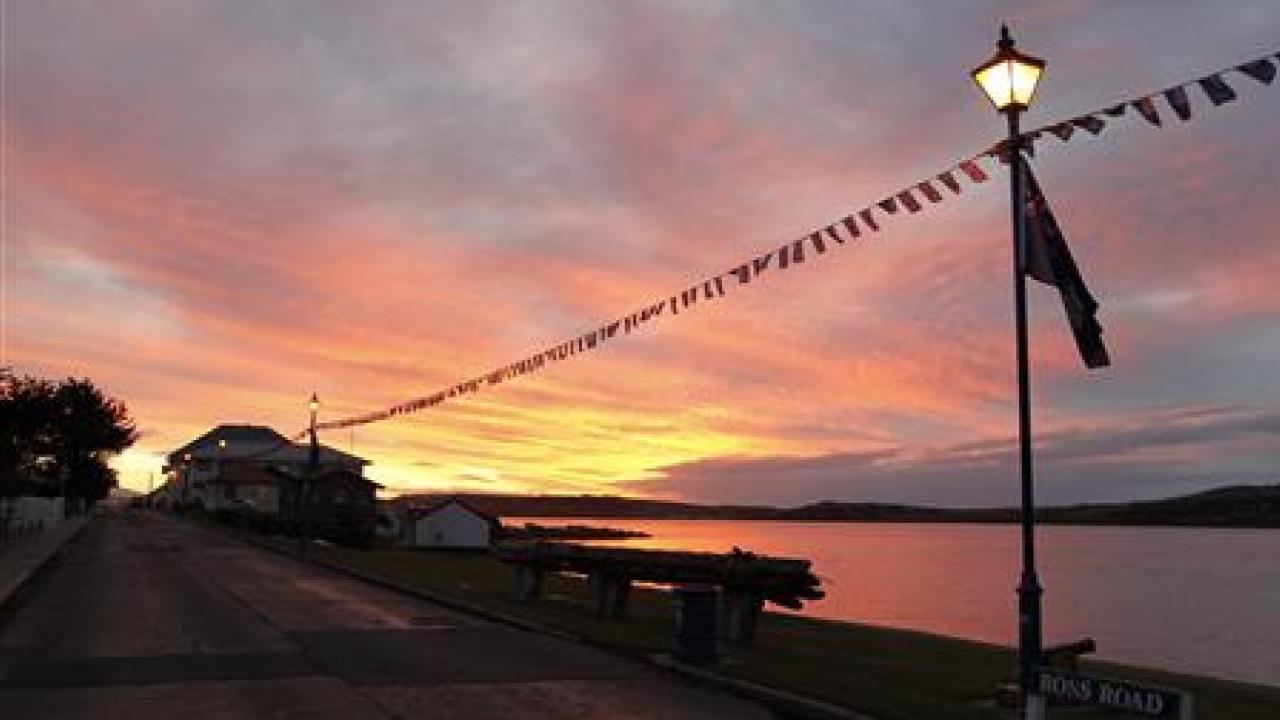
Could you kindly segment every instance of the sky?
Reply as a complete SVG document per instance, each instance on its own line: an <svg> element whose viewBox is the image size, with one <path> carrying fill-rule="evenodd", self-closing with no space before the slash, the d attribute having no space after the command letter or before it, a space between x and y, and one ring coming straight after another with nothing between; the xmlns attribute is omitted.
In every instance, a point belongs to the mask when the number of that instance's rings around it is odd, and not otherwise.
<svg viewBox="0 0 1280 720"><path fill-rule="evenodd" d="M2 365L44 377L85 376L129 405L142 436L115 464L126 487L160 482L161 456L218 423L257 423L291 434L306 426L308 396L319 393L322 421L370 411L447 387L581 334L930 177L998 140L1004 125L967 75L992 53L1000 21L1049 65L1025 126L1055 122L1280 50L1280 5L1271 0L804 2L685 0L447 2L3 0ZM829 499L968 506L1016 504L1016 415L1008 195L1005 172L991 164L992 179L919 214L885 221L883 232L608 343L600 349L426 411L321 437L372 461L368 473L392 493L452 489L546 493L618 493L697 501L792 505ZM1051 503L1153 498L1229 483L1280 482L1280 211L1272 195L1280 182L1280 89L1229 73L1238 101L1215 109L1192 87L1192 120L1152 128L1130 112L1099 135L1041 142L1033 166L1100 307L1113 367L1086 372L1076 355L1055 291L1029 288L1038 499Z"/></svg>

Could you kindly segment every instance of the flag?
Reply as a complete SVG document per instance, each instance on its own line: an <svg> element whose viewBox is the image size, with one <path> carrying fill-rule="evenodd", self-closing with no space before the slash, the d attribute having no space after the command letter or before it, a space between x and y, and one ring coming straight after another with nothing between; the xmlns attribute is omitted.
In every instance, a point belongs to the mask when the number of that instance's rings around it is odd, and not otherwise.
<svg viewBox="0 0 1280 720"><path fill-rule="evenodd" d="M897 199L902 206L906 207L910 213L918 213L922 208L920 203L909 190L903 190L897 194Z"/></svg>
<svg viewBox="0 0 1280 720"><path fill-rule="evenodd" d="M1219 106L1225 103L1230 102L1236 99L1236 94L1230 86L1228 86L1219 74L1213 74L1202 78L1198 81L1205 94L1215 106Z"/></svg>
<svg viewBox="0 0 1280 720"><path fill-rule="evenodd" d="M820 254L826 252L826 246L821 231L815 231L809 236L816 252Z"/></svg>
<svg viewBox="0 0 1280 720"><path fill-rule="evenodd" d="M1023 164L1026 180L1026 242L1023 272L1034 279L1058 289L1079 351L1086 366L1091 369L1109 366L1110 360L1101 337L1102 330L1096 318L1098 304L1086 287L1068 247L1066 241L1026 160L1018 158Z"/></svg>
<svg viewBox="0 0 1280 720"><path fill-rule="evenodd" d="M1190 119L1191 113L1189 101L1186 91L1182 86L1177 86L1164 91L1165 98L1182 121L1186 121Z"/></svg>
<svg viewBox="0 0 1280 720"><path fill-rule="evenodd" d="M1104 114L1113 117L1118 117L1123 116L1125 109L1125 103L1121 103L1103 110Z"/></svg>
<svg viewBox="0 0 1280 720"><path fill-rule="evenodd" d="M842 223L850 234L850 237L855 239L860 237L860 231L854 218L852 215L844 217Z"/></svg>
<svg viewBox="0 0 1280 720"><path fill-rule="evenodd" d="M1274 79L1276 74L1276 68L1266 57L1261 59L1237 66L1237 70L1248 75L1257 81L1265 85L1270 85Z"/></svg>
<svg viewBox="0 0 1280 720"><path fill-rule="evenodd" d="M837 244L844 244L844 239L840 235L835 226L833 225L825 228L825 231L830 238Z"/></svg>
<svg viewBox="0 0 1280 720"><path fill-rule="evenodd" d="M1074 131L1074 127L1070 121L1059 123L1048 128L1048 131L1056 136L1065 143L1069 140Z"/></svg>
<svg viewBox="0 0 1280 720"><path fill-rule="evenodd" d="M961 194L961 187L959 183L955 178L951 171L947 171L938 175L936 178L952 192L957 195Z"/></svg>
<svg viewBox="0 0 1280 720"><path fill-rule="evenodd" d="M932 203L941 203L943 198L940 192L931 185L927 180L916 185L916 188Z"/></svg>
<svg viewBox="0 0 1280 720"><path fill-rule="evenodd" d="M750 282L751 272L750 266L747 264L743 264L731 271L731 273L737 276L738 280L742 285Z"/></svg>
<svg viewBox="0 0 1280 720"><path fill-rule="evenodd" d="M1161 119L1151 97L1145 96L1132 103L1133 107L1151 124L1158 127L1161 127Z"/></svg>
<svg viewBox="0 0 1280 720"><path fill-rule="evenodd" d="M889 214L895 214L897 211L897 205L896 200L892 197L888 197L877 203L880 208Z"/></svg>
<svg viewBox="0 0 1280 720"><path fill-rule="evenodd" d="M972 160L967 160L959 164L959 168L975 183L982 183L987 180L987 176L980 166Z"/></svg>
<svg viewBox="0 0 1280 720"><path fill-rule="evenodd" d="M879 227L874 218L870 208L865 208L867 209L860 210L858 214L864 225L868 226L873 231L878 231Z"/></svg>
<svg viewBox="0 0 1280 720"><path fill-rule="evenodd" d="M752 262L753 269L757 277L765 270L768 268L772 255L772 251L771 251L761 256L755 258Z"/></svg>
<svg viewBox="0 0 1280 720"><path fill-rule="evenodd" d="M1071 123L1077 127L1084 129L1092 134L1097 135L1102 131L1105 126L1104 121L1091 115L1085 115L1071 119Z"/></svg>
<svg viewBox="0 0 1280 720"><path fill-rule="evenodd" d="M803 238L793 242L792 247L792 262L796 264L802 263L805 261L804 248L804 241ZM785 254L785 249L783 251Z"/></svg>

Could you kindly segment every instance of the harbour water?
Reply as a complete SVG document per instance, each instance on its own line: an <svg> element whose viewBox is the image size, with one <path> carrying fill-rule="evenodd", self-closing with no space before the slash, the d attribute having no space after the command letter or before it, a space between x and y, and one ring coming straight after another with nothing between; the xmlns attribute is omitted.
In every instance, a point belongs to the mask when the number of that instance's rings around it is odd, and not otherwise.
<svg viewBox="0 0 1280 720"><path fill-rule="evenodd" d="M1038 528L1039 568L1044 594L1045 634L1048 643L1094 636L1104 659L1280 687L1280 531L1185 528L1144 528L1049 526ZM756 553L807 558L829 595L801 612L821 617L913 629L1009 645L1016 644L1016 588L1020 566L1018 527L1003 525L848 523L560 518L508 518L510 523L581 524L643 530L652 537L603 543L633 547L723 551L736 547Z"/></svg>

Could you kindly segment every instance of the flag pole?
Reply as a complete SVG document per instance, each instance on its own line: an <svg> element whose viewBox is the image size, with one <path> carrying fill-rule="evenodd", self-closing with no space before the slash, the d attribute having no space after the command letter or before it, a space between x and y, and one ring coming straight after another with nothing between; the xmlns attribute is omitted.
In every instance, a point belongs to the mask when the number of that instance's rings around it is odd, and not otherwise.
<svg viewBox="0 0 1280 720"><path fill-rule="evenodd" d="M1021 533L1023 566L1018 590L1019 606L1019 651L1020 685L1025 720L1041 720L1044 716L1044 697L1037 692L1036 677L1042 646L1041 598L1043 591L1038 579L1035 563L1033 460L1031 438L1029 358L1027 320L1026 275L1027 246L1026 235L1026 198L1019 124L1020 108L1014 107L1007 113L1009 134L1007 147L1010 172L1013 239L1016 340L1021 488Z"/></svg>

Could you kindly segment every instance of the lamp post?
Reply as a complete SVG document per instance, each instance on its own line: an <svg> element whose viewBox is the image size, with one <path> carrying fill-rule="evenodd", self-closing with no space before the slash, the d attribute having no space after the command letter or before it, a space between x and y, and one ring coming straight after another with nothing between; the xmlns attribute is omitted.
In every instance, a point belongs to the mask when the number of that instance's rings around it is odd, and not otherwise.
<svg viewBox="0 0 1280 720"><path fill-rule="evenodd" d="M1035 564L1033 472L1031 438L1025 269L1026 265L1026 205L1021 157L1020 113L1028 108L1045 65L1043 60L1018 52L1007 26L1002 26L996 54L970 73L999 112L1006 115L1008 126L1007 157L1009 161L1014 252L1014 280L1021 486L1021 534L1023 566L1018 590L1019 604L1019 647L1020 693L1025 720L1039 720L1044 717L1044 697L1037 692L1035 677L1042 650L1041 591Z"/></svg>
<svg viewBox="0 0 1280 720"><path fill-rule="evenodd" d="M223 486L224 497L231 499L229 489L225 484L224 466L225 464L225 451L227 446L227 442L225 438L219 438L217 442L218 453L217 468L217 480L218 484Z"/></svg>
<svg viewBox="0 0 1280 720"><path fill-rule="evenodd" d="M317 437L317 415L320 404L317 394L314 391L309 403L310 416L309 433L310 446L309 457L309 470L313 473L318 470L319 464L319 449Z"/></svg>
<svg viewBox="0 0 1280 720"><path fill-rule="evenodd" d="M183 455L183 491L182 493L184 504L192 498L194 494L192 471L192 454L188 452Z"/></svg>
<svg viewBox="0 0 1280 720"><path fill-rule="evenodd" d="M305 554L306 548L307 524L304 519L309 517L311 511L309 499L311 488L311 482L318 473L319 469L319 448L317 434L317 416L320 404L317 394L313 392L309 404L310 419L309 426L309 448L307 469L300 478L297 501L297 512L299 555Z"/></svg>

